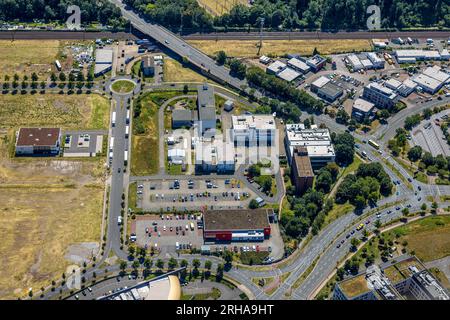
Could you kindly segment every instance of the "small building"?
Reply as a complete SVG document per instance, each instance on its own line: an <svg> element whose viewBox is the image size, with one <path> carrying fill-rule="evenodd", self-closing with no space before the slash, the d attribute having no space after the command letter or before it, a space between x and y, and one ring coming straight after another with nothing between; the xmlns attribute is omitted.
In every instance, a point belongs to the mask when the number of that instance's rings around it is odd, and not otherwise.
<svg viewBox="0 0 450 320"><path fill-rule="evenodd" d="M20 128L17 134L16 141L15 150L15 154L19 156L28 156L39 155L54 156L59 154L60 150L60 144L61 132L60 128Z"/></svg>
<svg viewBox="0 0 450 320"><path fill-rule="evenodd" d="M311 91L315 93L317 93L320 88L321 88L331 81L328 77L322 76L318 78L318 79L311 83Z"/></svg>
<svg viewBox="0 0 450 320"><path fill-rule="evenodd" d="M95 59L94 76L97 77L106 73L111 70L112 66L113 56L113 50L111 49L97 49L95 52Z"/></svg>
<svg viewBox="0 0 450 320"><path fill-rule="evenodd" d="M231 137L235 145L272 145L276 135L276 126L274 117L271 115L242 115L238 116L232 116L232 120Z"/></svg>
<svg viewBox="0 0 450 320"><path fill-rule="evenodd" d="M271 58L268 57L263 55L263 57L262 55L259 59L259 62L266 65L270 63L271 62Z"/></svg>
<svg viewBox="0 0 450 320"><path fill-rule="evenodd" d="M278 61L275 61L266 68L266 73L269 74L276 75L280 72L286 68L286 64L282 62L277 60Z"/></svg>
<svg viewBox="0 0 450 320"><path fill-rule="evenodd" d="M172 128L175 129L186 127L184 128L190 128L193 124L193 122L198 119L197 118L196 112L193 111L188 109L176 109L172 111Z"/></svg>
<svg viewBox="0 0 450 320"><path fill-rule="evenodd" d="M302 59L311 69L312 71L316 73L322 69L326 64L326 59L323 57L317 54L310 58L305 60L306 59Z"/></svg>
<svg viewBox="0 0 450 320"><path fill-rule="evenodd" d="M146 56L148 57L144 57L141 62L141 68L144 76L147 77L153 77L154 75L155 69L155 65L154 58L151 56Z"/></svg>
<svg viewBox="0 0 450 320"><path fill-rule="evenodd" d="M224 106L224 110L228 112L233 110L234 106L234 102L231 100L227 100L226 102L225 100Z"/></svg>
<svg viewBox="0 0 450 320"><path fill-rule="evenodd" d="M301 60L294 57L289 60L288 59L287 65L291 68L304 74L308 73L311 69L305 62Z"/></svg>
<svg viewBox="0 0 450 320"><path fill-rule="evenodd" d="M403 83L397 90L400 95L404 97L406 97L410 95L417 87L417 84L413 81L409 79L408 79L403 82Z"/></svg>
<svg viewBox="0 0 450 320"><path fill-rule="evenodd" d="M333 102L343 95L343 89L335 84L330 82L329 82L317 90L317 96L331 103Z"/></svg>
<svg viewBox="0 0 450 320"><path fill-rule="evenodd" d="M173 164L180 164L180 165L185 162L186 158L186 153L184 149L181 149L176 148L172 149L169 149L168 152L168 160Z"/></svg>
<svg viewBox="0 0 450 320"><path fill-rule="evenodd" d="M288 81L286 82L291 82L301 76L301 74L293 69L292 69L288 67L278 73L277 76L278 77L283 80Z"/></svg>
<svg viewBox="0 0 450 320"><path fill-rule="evenodd" d="M353 71L357 72L358 71L364 69L364 67L360 60L356 54L352 54L348 56L347 55L347 60L351 67Z"/></svg>
<svg viewBox="0 0 450 320"><path fill-rule="evenodd" d="M385 60L380 58L377 54L373 52L369 52L368 54L367 52L367 58L372 62L374 70L375 69L383 69L385 66Z"/></svg>
<svg viewBox="0 0 450 320"><path fill-rule="evenodd" d="M197 104L198 112L199 130L200 130L199 134L203 136L208 130L208 136L214 136L216 127L216 116L215 101L214 88L206 83L198 86L198 93Z"/></svg>
<svg viewBox="0 0 450 320"><path fill-rule="evenodd" d="M203 216L204 224L203 234L205 242L253 242L262 241L270 237L271 231L269 220L269 215L273 215L273 209L236 209L234 210L209 210L205 211Z"/></svg>
<svg viewBox="0 0 450 320"><path fill-rule="evenodd" d="M361 122L365 120L367 118L371 121L375 115L375 105L372 103L366 100L358 98L354 102L352 109L352 118L356 119L356 120Z"/></svg>
<svg viewBox="0 0 450 320"><path fill-rule="evenodd" d="M292 162L292 179L294 183L296 190L297 194L303 194L309 189L313 187L314 175L310 160L308 156L308 152L306 147L295 147Z"/></svg>
<svg viewBox="0 0 450 320"><path fill-rule="evenodd" d="M385 87L386 87L392 90L397 91L400 87L402 84L401 82L395 79L391 78L384 83Z"/></svg>

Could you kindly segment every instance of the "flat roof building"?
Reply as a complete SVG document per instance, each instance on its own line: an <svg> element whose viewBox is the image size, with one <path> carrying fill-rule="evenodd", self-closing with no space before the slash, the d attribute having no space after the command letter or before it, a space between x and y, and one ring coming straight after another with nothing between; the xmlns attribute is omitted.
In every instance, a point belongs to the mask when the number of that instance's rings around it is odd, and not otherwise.
<svg viewBox="0 0 450 320"><path fill-rule="evenodd" d="M94 74L96 77L101 75L111 70L112 66L113 56L113 50L111 49L97 49L95 52L95 61Z"/></svg>
<svg viewBox="0 0 450 320"><path fill-rule="evenodd" d="M271 115L240 115L238 116L232 116L231 137L235 145L243 145L256 144L271 145L275 138L276 130L275 118Z"/></svg>
<svg viewBox="0 0 450 320"><path fill-rule="evenodd" d="M413 81L410 79L406 79L398 89L397 91L401 96L406 97L408 96L417 88L417 84Z"/></svg>
<svg viewBox="0 0 450 320"><path fill-rule="evenodd" d="M172 111L172 129L176 129L184 127L189 128L193 125L193 122L197 120L197 112L189 109L176 109Z"/></svg>
<svg viewBox="0 0 450 320"><path fill-rule="evenodd" d="M144 75L144 76L149 77L154 76L155 66L155 62L153 56L146 56L148 57L144 57L141 62L141 68Z"/></svg>
<svg viewBox="0 0 450 320"><path fill-rule="evenodd" d="M305 74L309 72L311 68L303 61L296 58L291 58L291 59L287 61L287 65L293 69L302 73Z"/></svg>
<svg viewBox="0 0 450 320"><path fill-rule="evenodd" d="M356 54L352 54L348 56L347 55L347 59L350 65L353 70L354 71L358 71L364 69L364 67L360 60Z"/></svg>
<svg viewBox="0 0 450 320"><path fill-rule="evenodd" d="M277 60L272 63L266 68L266 73L274 75L276 75L280 72L285 69L287 65L281 61L280 61Z"/></svg>
<svg viewBox="0 0 450 320"><path fill-rule="evenodd" d="M286 124L285 145L289 163L292 163L294 152L294 148L301 147L306 147L313 169L318 169L335 160L335 152L331 142L331 137L328 129L305 129L304 124Z"/></svg>
<svg viewBox="0 0 450 320"><path fill-rule="evenodd" d="M231 173L235 172L235 152L233 144L224 142L220 139L216 139L211 142L199 141L194 145L195 155L195 173L208 174L215 172L220 174Z"/></svg>
<svg viewBox="0 0 450 320"><path fill-rule="evenodd" d="M371 102L379 108L391 108L399 101L399 97L394 91L375 82L371 83L364 87L363 94L363 98Z"/></svg>
<svg viewBox="0 0 450 320"><path fill-rule="evenodd" d="M293 69L292 69L288 67L278 73L277 76L279 78L289 82L293 81L299 77L301 76L301 74Z"/></svg>
<svg viewBox="0 0 450 320"><path fill-rule="evenodd" d="M330 82L329 82L320 88L318 88L316 93L318 97L319 97L331 103L333 102L343 95L343 89L335 84Z"/></svg>
<svg viewBox="0 0 450 320"><path fill-rule="evenodd" d="M261 241L270 237L271 231L269 220L269 215L273 215L273 209L237 209L233 210L206 210L203 215L204 225L203 234L205 242L223 242L246 241L250 242Z"/></svg>
<svg viewBox="0 0 450 320"><path fill-rule="evenodd" d="M307 148L303 147L295 147L294 150L294 154L292 162L292 177L296 190L297 194L304 194L308 189L313 188L314 174L308 154Z"/></svg>
<svg viewBox="0 0 450 320"><path fill-rule="evenodd" d="M394 55L395 55L399 63L405 63L410 62L415 63L416 61L433 60L441 60L441 56L439 52L435 50L423 50L418 49L414 50L398 50L394 51Z"/></svg>
<svg viewBox="0 0 450 320"><path fill-rule="evenodd" d="M354 103L352 109L352 117L361 122L365 119L368 117L370 121L375 115L375 105L372 103L366 100L359 98L354 101Z"/></svg>
<svg viewBox="0 0 450 320"><path fill-rule="evenodd" d="M17 134L15 147L15 151L16 155L26 155L30 156L35 155L55 155L59 154L60 148L60 144L61 132L60 128L20 128Z"/></svg>
<svg viewBox="0 0 450 320"><path fill-rule="evenodd" d="M305 62L311 69L313 72L317 72L321 70L325 65L326 63L326 59L318 54L308 59L301 58L301 60Z"/></svg>
<svg viewBox="0 0 450 320"><path fill-rule="evenodd" d="M200 130L199 134L204 135L207 131L209 136L214 136L216 127L216 114L215 101L214 88L206 83L198 86L198 93L197 104L198 112L199 130Z"/></svg>
<svg viewBox="0 0 450 320"><path fill-rule="evenodd" d="M370 267L366 271L337 283L334 290L333 299L338 300L442 300L450 300L449 292L443 287L415 256L404 255L378 266L374 265Z"/></svg>
<svg viewBox="0 0 450 320"><path fill-rule="evenodd" d="M437 93L445 84L449 82L450 78L450 74L443 72L439 66L432 66L434 67L429 67L424 70L422 74L415 76L412 80L426 92L432 94Z"/></svg>

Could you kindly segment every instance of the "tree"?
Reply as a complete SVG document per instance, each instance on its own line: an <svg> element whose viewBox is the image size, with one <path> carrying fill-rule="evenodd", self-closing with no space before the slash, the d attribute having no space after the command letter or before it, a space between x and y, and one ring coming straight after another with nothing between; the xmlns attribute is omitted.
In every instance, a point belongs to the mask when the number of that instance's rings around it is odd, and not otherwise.
<svg viewBox="0 0 450 320"><path fill-rule="evenodd" d="M358 245L359 245L360 241L360 240L356 238L352 238L351 241L352 250L356 250Z"/></svg>
<svg viewBox="0 0 450 320"><path fill-rule="evenodd" d="M407 208L403 208L402 211L403 216L407 217L409 214L409 209Z"/></svg>
<svg viewBox="0 0 450 320"><path fill-rule="evenodd" d="M219 65L221 65L225 64L226 60L227 60L227 56L225 52L222 50L218 52L216 56L216 60Z"/></svg>
<svg viewBox="0 0 450 320"><path fill-rule="evenodd" d="M33 82L37 82L38 81L38 77L36 73L34 71L31 76L31 78Z"/></svg>
<svg viewBox="0 0 450 320"><path fill-rule="evenodd" d="M427 209L427 204L425 203L424 202L421 206L421 210L424 211L428 210Z"/></svg>
<svg viewBox="0 0 450 320"><path fill-rule="evenodd" d="M140 266L139 261L135 260L132 264L133 269L137 270L139 267Z"/></svg>
<svg viewBox="0 0 450 320"><path fill-rule="evenodd" d="M439 206L438 205L436 201L433 201L432 204L432 208L434 213L435 213Z"/></svg>
<svg viewBox="0 0 450 320"><path fill-rule="evenodd" d="M210 270L211 270L212 264L213 263L209 260L206 260L205 263L205 269Z"/></svg>
<svg viewBox="0 0 450 320"><path fill-rule="evenodd" d="M57 79L57 78L54 72L52 72L50 76L50 79L52 83L55 83Z"/></svg>
<svg viewBox="0 0 450 320"><path fill-rule="evenodd" d="M153 264L153 261L151 259L147 258L144 261L144 267L148 269L152 269L151 268Z"/></svg>
<svg viewBox="0 0 450 320"><path fill-rule="evenodd" d="M231 251L225 251L223 254L223 258L225 261L227 265L231 264L231 263L233 259L233 253L232 255Z"/></svg>
<svg viewBox="0 0 450 320"><path fill-rule="evenodd" d="M255 209L259 207L259 205L257 201L255 200L257 199L252 199L249 204L249 208L251 209Z"/></svg>
<svg viewBox="0 0 450 320"><path fill-rule="evenodd" d="M159 269L163 269L164 267L164 261L162 259L158 259L156 263L156 267Z"/></svg>
<svg viewBox="0 0 450 320"><path fill-rule="evenodd" d="M218 264L216 272L216 281L220 282L222 280L223 276L223 272L224 268L223 264Z"/></svg>
<svg viewBox="0 0 450 320"><path fill-rule="evenodd" d="M192 264L193 267L197 269L198 268L199 268L201 264L200 260L196 259L193 259Z"/></svg>
<svg viewBox="0 0 450 320"><path fill-rule="evenodd" d="M266 193L271 191L273 182L272 181L272 177L268 175L263 175L259 177L258 178L258 183L262 188L263 191L266 192Z"/></svg>
<svg viewBox="0 0 450 320"><path fill-rule="evenodd" d="M178 264L176 259L172 257L169 261L168 264L169 269L171 269L171 270L176 268Z"/></svg>
<svg viewBox="0 0 450 320"><path fill-rule="evenodd" d="M321 170L320 174L317 176L316 183L316 190L323 191L321 192L327 193L330 191L332 183L333 183L333 178L331 174L328 170Z"/></svg>
<svg viewBox="0 0 450 320"><path fill-rule="evenodd" d="M121 260L119 263L119 265L120 269L124 272L127 267L127 265L126 261Z"/></svg>
<svg viewBox="0 0 450 320"><path fill-rule="evenodd" d="M66 80L66 75L62 72L61 71L59 75L59 79L61 82L65 82Z"/></svg>
<svg viewBox="0 0 450 320"><path fill-rule="evenodd" d="M189 89L188 85L186 83L183 87L183 94L187 95L186 94L188 93Z"/></svg>
<svg viewBox="0 0 450 320"><path fill-rule="evenodd" d="M230 63L230 68L231 74L232 74L239 78L244 78L246 74L246 66L240 61L236 59L232 59Z"/></svg>
<svg viewBox="0 0 450 320"><path fill-rule="evenodd" d="M422 156L422 148L419 146L413 146L408 152L408 159L413 162L415 162L419 160Z"/></svg>
<svg viewBox="0 0 450 320"><path fill-rule="evenodd" d="M188 265L188 261L184 259L180 262L180 266L183 267L187 267Z"/></svg>

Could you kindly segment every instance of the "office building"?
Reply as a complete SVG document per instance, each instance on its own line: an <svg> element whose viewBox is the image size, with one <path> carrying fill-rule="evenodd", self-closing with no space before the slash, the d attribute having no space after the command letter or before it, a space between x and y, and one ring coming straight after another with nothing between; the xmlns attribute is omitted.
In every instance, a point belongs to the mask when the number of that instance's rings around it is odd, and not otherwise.
<svg viewBox="0 0 450 320"><path fill-rule="evenodd" d="M206 133L210 136L214 136L216 127L216 116L215 101L214 88L206 83L198 86L198 96L197 100L198 116L199 134L204 135Z"/></svg>
<svg viewBox="0 0 450 320"><path fill-rule="evenodd" d="M294 149L300 147L306 147L310 160L312 168L316 170L324 166L328 163L335 161L335 152L331 142L331 137L328 129L306 129L303 124L287 124L286 127L285 142L285 146L287 153L289 163L292 165L292 161L294 154Z"/></svg>
<svg viewBox="0 0 450 320"><path fill-rule="evenodd" d="M276 132L276 126L274 117L270 115L241 115L237 116L232 116L231 138L235 145L271 145L275 138Z"/></svg>
<svg viewBox="0 0 450 320"><path fill-rule="evenodd" d="M373 82L364 87L363 94L363 98L373 103L376 107L381 108L392 108L399 100L399 96L392 90L381 85L377 83Z"/></svg>
<svg viewBox="0 0 450 320"><path fill-rule="evenodd" d="M313 188L314 174L308 154L307 148L303 147L294 147L294 153L292 161L291 171L292 179L296 189L297 194L304 194L308 189Z"/></svg>
<svg viewBox="0 0 450 320"><path fill-rule="evenodd" d="M366 100L358 98L354 102L352 109L352 118L353 118L360 122L364 121L366 119L372 120L374 118L376 109L374 104Z"/></svg>
<svg viewBox="0 0 450 320"><path fill-rule="evenodd" d="M15 148L15 155L24 155L28 156L39 155L44 155L51 156L58 155L60 151L60 144L61 132L60 128L20 128L17 134Z"/></svg>

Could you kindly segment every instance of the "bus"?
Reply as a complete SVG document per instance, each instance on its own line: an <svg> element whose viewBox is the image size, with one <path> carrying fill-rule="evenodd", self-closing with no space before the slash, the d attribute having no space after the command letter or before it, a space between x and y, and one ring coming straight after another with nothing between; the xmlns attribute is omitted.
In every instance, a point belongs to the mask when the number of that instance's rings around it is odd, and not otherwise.
<svg viewBox="0 0 450 320"><path fill-rule="evenodd" d="M127 124L125 132L125 138L128 138L129 136L129 127Z"/></svg>
<svg viewBox="0 0 450 320"><path fill-rule="evenodd" d="M112 125L114 128L116 121L116 114L115 110L112 114Z"/></svg>
<svg viewBox="0 0 450 320"><path fill-rule="evenodd" d="M126 115L126 123L129 124L130 120L130 110L127 110Z"/></svg>
<svg viewBox="0 0 450 320"><path fill-rule="evenodd" d="M375 141L371 140L368 140L368 144L372 146L374 148L378 150L380 149L379 143L378 145Z"/></svg>

